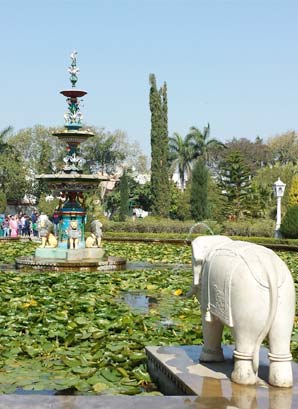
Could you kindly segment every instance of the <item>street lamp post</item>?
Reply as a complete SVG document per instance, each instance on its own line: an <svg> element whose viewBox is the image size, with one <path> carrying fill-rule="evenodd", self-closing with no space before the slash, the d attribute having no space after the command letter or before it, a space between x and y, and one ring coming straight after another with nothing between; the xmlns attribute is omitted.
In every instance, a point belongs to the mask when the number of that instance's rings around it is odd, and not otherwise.
<svg viewBox="0 0 298 409"><path fill-rule="evenodd" d="M279 238L280 237L279 228L280 230L281 220L281 198L283 197L286 185L286 184L281 181L279 177L278 180L273 184L273 188L274 194L277 199L277 208L276 223L275 234L275 238Z"/></svg>

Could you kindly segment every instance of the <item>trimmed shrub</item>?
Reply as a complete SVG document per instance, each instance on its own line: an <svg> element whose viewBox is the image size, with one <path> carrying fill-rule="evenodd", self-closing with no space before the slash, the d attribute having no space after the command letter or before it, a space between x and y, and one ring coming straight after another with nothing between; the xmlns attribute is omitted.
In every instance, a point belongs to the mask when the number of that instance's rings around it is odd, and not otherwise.
<svg viewBox="0 0 298 409"><path fill-rule="evenodd" d="M103 228L104 232L126 232L149 233L177 233L185 235L193 233L194 234L211 234L209 228L215 234L220 234L222 231L222 226L216 222L207 220L207 221L197 223L193 221L181 221L148 216L143 219L137 219L134 221L130 220L125 222L115 222L111 221L105 222Z"/></svg>
<svg viewBox="0 0 298 409"><path fill-rule="evenodd" d="M280 227L280 231L282 235L286 238L298 238L298 205L294 205L294 206L289 207L283 219Z"/></svg>
<svg viewBox="0 0 298 409"><path fill-rule="evenodd" d="M258 219L254 220L246 220L234 222L228 221L224 223L224 234L230 236L234 236L257 237L273 237L274 235L275 224L273 220L263 219Z"/></svg>

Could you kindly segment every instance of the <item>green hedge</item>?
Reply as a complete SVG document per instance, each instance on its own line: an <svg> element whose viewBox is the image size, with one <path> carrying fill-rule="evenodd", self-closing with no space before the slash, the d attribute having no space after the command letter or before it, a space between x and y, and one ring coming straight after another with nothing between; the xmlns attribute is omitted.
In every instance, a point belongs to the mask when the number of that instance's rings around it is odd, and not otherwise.
<svg viewBox="0 0 298 409"><path fill-rule="evenodd" d="M209 230L210 228L214 235L222 233L222 226L218 223L214 221L206 221L197 223L193 221L182 221L167 219L163 219L151 217L145 217L147 218L126 221L124 222L118 222L108 221L103 223L103 232L124 232L147 233L173 233L186 235L192 233L203 234L212 234Z"/></svg>
<svg viewBox="0 0 298 409"><path fill-rule="evenodd" d="M234 236L257 237L274 237L275 223L273 220L263 219L257 219L255 220L250 220L234 222L228 221L224 223L224 234L230 236Z"/></svg>
<svg viewBox="0 0 298 409"><path fill-rule="evenodd" d="M163 219L151 217L147 217L143 219L129 220L124 222L104 221L103 230L104 232L114 233L112 232L139 233L179 234L185 236L189 234L224 234L230 236L261 237L274 237L275 222L273 220L263 219L250 220L234 222L228 221L221 224L212 220L207 220L202 222L186 221L182 221L167 219Z"/></svg>
<svg viewBox="0 0 298 409"><path fill-rule="evenodd" d="M294 206L289 207L283 219L280 227L280 231L283 236L283 237L288 238L297 239L298 237L298 205L294 205Z"/></svg>

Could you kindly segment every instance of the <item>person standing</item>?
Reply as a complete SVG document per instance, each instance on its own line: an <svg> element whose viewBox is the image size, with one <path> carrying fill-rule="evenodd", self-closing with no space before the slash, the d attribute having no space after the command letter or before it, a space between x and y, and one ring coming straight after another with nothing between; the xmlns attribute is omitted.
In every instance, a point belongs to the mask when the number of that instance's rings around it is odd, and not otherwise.
<svg viewBox="0 0 298 409"><path fill-rule="evenodd" d="M13 237L17 237L18 233L18 223L15 217L16 216L12 216L9 223L10 232L10 236Z"/></svg>
<svg viewBox="0 0 298 409"><path fill-rule="evenodd" d="M3 220L3 225L4 237L9 237L9 221L8 217L5 217L4 222Z"/></svg>
<svg viewBox="0 0 298 409"><path fill-rule="evenodd" d="M54 226L54 233L57 238L59 231L59 227L60 217L59 213L55 210L52 217L52 221Z"/></svg>

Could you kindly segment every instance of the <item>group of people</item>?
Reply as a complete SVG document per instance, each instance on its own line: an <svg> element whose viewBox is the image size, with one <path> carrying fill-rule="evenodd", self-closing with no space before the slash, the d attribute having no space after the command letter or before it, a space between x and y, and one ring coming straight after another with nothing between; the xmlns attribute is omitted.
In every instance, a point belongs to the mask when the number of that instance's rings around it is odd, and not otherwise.
<svg viewBox="0 0 298 409"><path fill-rule="evenodd" d="M18 214L13 215L7 214L9 215L3 215L5 214L0 215L0 236L5 237L16 237L20 236L25 237L38 237L38 222L40 215L37 211L33 211L30 216L21 212Z"/></svg>

